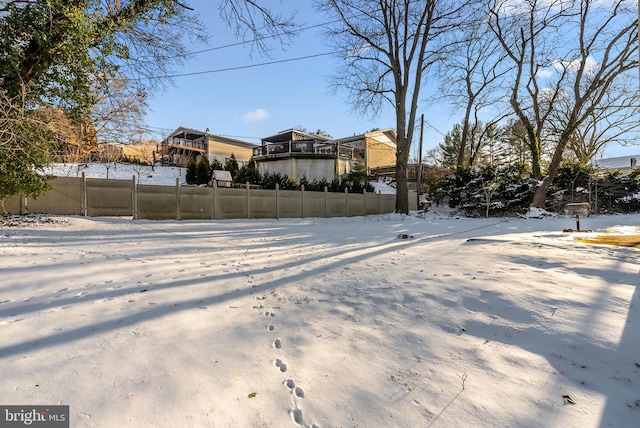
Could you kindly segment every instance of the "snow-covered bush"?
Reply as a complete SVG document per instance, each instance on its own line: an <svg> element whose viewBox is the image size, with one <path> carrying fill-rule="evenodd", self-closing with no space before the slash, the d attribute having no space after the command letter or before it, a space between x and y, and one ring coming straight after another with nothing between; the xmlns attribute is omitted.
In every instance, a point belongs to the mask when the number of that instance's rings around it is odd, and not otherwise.
<svg viewBox="0 0 640 428"><path fill-rule="evenodd" d="M526 212L532 200L535 182L530 178L530 174L526 166L513 165L501 168L489 166L481 168L458 168L454 176L443 179L440 184L430 195L431 200L437 204L447 203L452 208L459 208L465 215L474 216L506 215Z"/></svg>

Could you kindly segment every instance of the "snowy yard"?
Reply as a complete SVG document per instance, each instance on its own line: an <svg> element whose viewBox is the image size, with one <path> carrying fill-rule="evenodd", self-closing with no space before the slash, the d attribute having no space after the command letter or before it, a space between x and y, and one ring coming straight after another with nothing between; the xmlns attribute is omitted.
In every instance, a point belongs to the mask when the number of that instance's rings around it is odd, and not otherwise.
<svg viewBox="0 0 640 428"><path fill-rule="evenodd" d="M396 215L324 219L134 222L125 218L36 217L32 223L0 226L0 394L2 404L69 404L72 427L484 427L636 427L640 420L640 306L638 249L581 243L561 229L575 227L573 218L511 219L459 219L431 214L423 218ZM640 234L640 215L582 218L581 226L593 233Z"/></svg>

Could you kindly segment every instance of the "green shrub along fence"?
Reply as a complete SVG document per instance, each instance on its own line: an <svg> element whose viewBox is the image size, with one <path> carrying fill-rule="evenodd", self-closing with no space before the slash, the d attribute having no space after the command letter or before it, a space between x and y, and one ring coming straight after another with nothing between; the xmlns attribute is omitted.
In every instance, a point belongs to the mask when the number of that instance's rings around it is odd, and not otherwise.
<svg viewBox="0 0 640 428"><path fill-rule="evenodd" d="M390 213L395 210L395 194L332 192L312 192L303 190L274 190L254 189L248 185L242 188L202 187L181 186L176 179L176 186L144 185L137 184L135 176L130 180L87 179L84 175L80 178L72 177L60 177L49 180L52 188L37 199L14 196L5 201L4 206L8 214L47 214L98 216L131 216L135 219L165 220L170 219L232 219L334 217L360 216ZM411 211L417 209L415 193L409 198Z"/></svg>

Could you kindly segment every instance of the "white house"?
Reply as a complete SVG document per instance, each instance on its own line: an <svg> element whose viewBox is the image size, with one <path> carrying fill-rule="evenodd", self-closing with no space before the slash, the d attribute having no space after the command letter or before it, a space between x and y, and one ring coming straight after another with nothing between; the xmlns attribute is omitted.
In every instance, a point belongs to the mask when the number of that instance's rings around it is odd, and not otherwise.
<svg viewBox="0 0 640 428"><path fill-rule="evenodd" d="M321 134L308 133L294 129L289 129L272 136L262 139L262 145L257 147L253 151L253 159L256 163L261 174L268 172L281 174L293 178L298 182L303 176L310 180L326 178L330 181L337 178L341 178L350 173L357 162L362 162L368 174L372 168L395 164L396 149L396 133L391 129L373 131L356 136L338 139L334 139Z"/></svg>
<svg viewBox="0 0 640 428"><path fill-rule="evenodd" d="M592 161L592 164L600 169L617 169L625 173L629 173L640 165L640 154L636 155L624 156L610 158L600 159Z"/></svg>

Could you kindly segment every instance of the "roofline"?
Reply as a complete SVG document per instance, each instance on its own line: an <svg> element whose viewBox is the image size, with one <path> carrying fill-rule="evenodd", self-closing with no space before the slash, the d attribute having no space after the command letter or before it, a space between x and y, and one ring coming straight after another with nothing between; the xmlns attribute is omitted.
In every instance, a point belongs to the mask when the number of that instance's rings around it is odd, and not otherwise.
<svg viewBox="0 0 640 428"><path fill-rule="evenodd" d="M311 139L323 139L327 141L331 141L334 139L333 138L323 135L306 132L294 128L290 128L276 133L272 135L262 138L263 141L267 139L275 137L292 132L295 132L302 135L310 138Z"/></svg>
<svg viewBox="0 0 640 428"><path fill-rule="evenodd" d="M253 148L261 146L259 145L254 143L248 142L241 140L239 140L232 138L210 133L208 135L210 139L215 140L221 140L224 142L229 142L237 145L241 145L246 147L247 148Z"/></svg>
<svg viewBox="0 0 640 428"><path fill-rule="evenodd" d="M629 155L613 157L603 158L599 159L595 159L591 162L598 163L596 162L608 161L623 160L623 159L640 158L640 154L636 154L632 155Z"/></svg>
<svg viewBox="0 0 640 428"><path fill-rule="evenodd" d="M246 147L247 148L252 148L260 146L254 143L249 142L207 132L181 126L174 131L168 136L164 139L163 139L161 143L165 143L170 139L178 136L182 133L187 133L199 135L203 137L207 136L211 139L216 140L220 140L223 142L227 142Z"/></svg>

